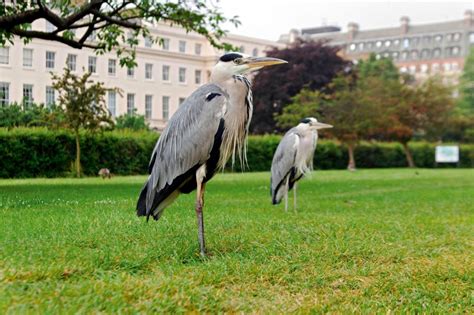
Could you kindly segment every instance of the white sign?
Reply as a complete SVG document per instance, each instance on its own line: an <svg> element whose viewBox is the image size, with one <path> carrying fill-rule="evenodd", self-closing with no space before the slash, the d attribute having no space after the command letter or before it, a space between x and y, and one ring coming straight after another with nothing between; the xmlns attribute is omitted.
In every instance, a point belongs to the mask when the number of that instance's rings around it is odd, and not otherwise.
<svg viewBox="0 0 474 315"><path fill-rule="evenodd" d="M436 146L436 148L435 159L437 163L458 163L459 161L459 147L457 146Z"/></svg>

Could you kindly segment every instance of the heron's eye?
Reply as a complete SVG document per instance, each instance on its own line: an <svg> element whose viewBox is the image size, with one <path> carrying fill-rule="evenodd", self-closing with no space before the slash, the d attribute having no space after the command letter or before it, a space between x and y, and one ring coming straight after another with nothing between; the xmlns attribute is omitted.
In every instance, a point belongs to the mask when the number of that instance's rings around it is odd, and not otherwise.
<svg viewBox="0 0 474 315"><path fill-rule="evenodd" d="M240 58L236 58L235 60L234 58L234 63L238 65L242 64L243 62L244 61Z"/></svg>

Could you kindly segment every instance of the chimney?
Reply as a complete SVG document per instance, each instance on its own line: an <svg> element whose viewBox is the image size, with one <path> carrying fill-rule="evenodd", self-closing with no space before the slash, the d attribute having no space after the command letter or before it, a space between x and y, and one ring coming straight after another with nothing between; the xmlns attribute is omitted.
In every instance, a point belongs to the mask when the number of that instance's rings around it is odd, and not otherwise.
<svg viewBox="0 0 474 315"><path fill-rule="evenodd" d="M291 29L289 33L289 43L294 43L300 36L299 37L300 33L297 29Z"/></svg>
<svg viewBox="0 0 474 315"><path fill-rule="evenodd" d="M354 22L350 22L347 27L348 29L349 40L353 41L356 35L359 30L359 26L358 24Z"/></svg>
<svg viewBox="0 0 474 315"><path fill-rule="evenodd" d="M473 11L469 9L465 11L464 16L464 23L466 26L470 26L474 25L473 12Z"/></svg>
<svg viewBox="0 0 474 315"><path fill-rule="evenodd" d="M403 16L400 18L400 22L401 30L402 34L406 34L408 32L409 28L410 18L407 16Z"/></svg>

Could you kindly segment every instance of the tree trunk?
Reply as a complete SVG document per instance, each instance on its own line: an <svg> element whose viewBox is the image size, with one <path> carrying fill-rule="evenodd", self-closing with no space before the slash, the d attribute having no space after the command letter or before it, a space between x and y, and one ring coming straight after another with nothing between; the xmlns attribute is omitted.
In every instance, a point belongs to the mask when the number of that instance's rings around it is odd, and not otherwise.
<svg viewBox="0 0 474 315"><path fill-rule="evenodd" d="M76 158L75 162L76 174L77 177L81 177L81 168L80 157L81 153L80 146L80 139L78 131L76 134L75 132L76 146Z"/></svg>
<svg viewBox="0 0 474 315"><path fill-rule="evenodd" d="M407 142L403 142L402 144L407 161L408 165L408 167L412 168L416 167L411 153L408 146Z"/></svg>
<svg viewBox="0 0 474 315"><path fill-rule="evenodd" d="M349 161L347 169L351 171L353 171L356 169L356 165L354 155L354 144L349 142L348 147Z"/></svg>

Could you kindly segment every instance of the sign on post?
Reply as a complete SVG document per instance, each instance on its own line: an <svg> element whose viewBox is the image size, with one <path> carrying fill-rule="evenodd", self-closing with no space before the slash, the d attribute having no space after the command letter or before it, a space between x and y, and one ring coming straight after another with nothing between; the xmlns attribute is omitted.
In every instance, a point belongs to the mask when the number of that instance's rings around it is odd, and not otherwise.
<svg viewBox="0 0 474 315"><path fill-rule="evenodd" d="M436 163L458 163L459 161L459 146L436 146L435 157L435 159Z"/></svg>

